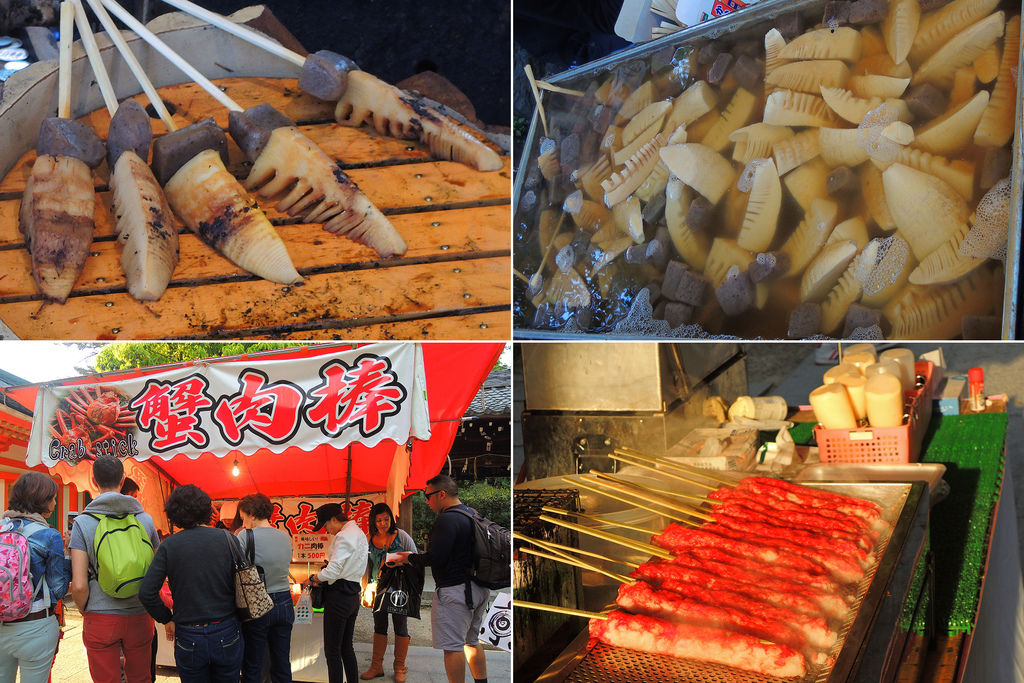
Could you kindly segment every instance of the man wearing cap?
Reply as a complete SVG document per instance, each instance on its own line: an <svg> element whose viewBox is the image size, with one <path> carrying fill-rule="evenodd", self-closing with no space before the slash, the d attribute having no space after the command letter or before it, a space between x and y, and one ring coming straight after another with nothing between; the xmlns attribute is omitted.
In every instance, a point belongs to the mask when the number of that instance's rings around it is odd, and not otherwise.
<svg viewBox="0 0 1024 683"><path fill-rule="evenodd" d="M327 503L316 509L317 521L314 532L324 529L334 537L330 546L328 565L308 578L312 585L322 585L324 593L324 649L330 683L354 682L358 677L358 665L353 644L355 623L360 604L361 580L366 568L368 553L368 538L355 522L350 521L339 503Z"/></svg>
<svg viewBox="0 0 1024 683"><path fill-rule="evenodd" d="M406 561L416 566L430 566L436 587L434 600L431 606L431 622L433 647L444 651L445 671L450 682L464 682L467 662L475 683L487 683L485 652L479 641L480 625L486 610L490 591L470 580L467 571L472 564L472 552L474 540L473 522L463 514L443 514L455 508L475 513L473 509L461 503L457 484L450 476L440 474L427 481L423 492L429 507L439 515L431 530L426 553L409 555Z"/></svg>

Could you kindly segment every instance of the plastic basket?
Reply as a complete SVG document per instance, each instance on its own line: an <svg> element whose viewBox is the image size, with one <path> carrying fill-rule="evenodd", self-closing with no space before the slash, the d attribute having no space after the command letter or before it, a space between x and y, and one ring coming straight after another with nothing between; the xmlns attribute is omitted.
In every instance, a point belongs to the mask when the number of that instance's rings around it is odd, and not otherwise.
<svg viewBox="0 0 1024 683"><path fill-rule="evenodd" d="M918 458L922 441L930 420L932 409L932 378L933 364L929 361L915 361L915 374L925 378L923 387L904 393L904 403L908 419L903 425L896 427L877 428L867 427L852 429L825 429L819 424L815 425L814 430L821 462L866 463L890 464L916 462Z"/></svg>

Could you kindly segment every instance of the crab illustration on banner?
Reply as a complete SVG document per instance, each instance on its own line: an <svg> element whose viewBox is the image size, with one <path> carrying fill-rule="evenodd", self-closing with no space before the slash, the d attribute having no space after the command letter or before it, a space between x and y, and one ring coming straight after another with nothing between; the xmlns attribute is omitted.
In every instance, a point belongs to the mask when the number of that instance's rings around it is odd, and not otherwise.
<svg viewBox="0 0 1024 683"><path fill-rule="evenodd" d="M180 453L194 459L206 452L221 455L234 450L248 456L263 448L277 454L292 446L308 451L326 443L337 449L355 443L372 447L387 439L403 445L411 439L430 439L430 430L422 352L416 344L380 343L307 358L268 359L185 365L140 378L42 389L36 397L36 415L28 447L28 463L52 467L63 461L71 465L106 454L144 460L156 455L166 460Z"/></svg>

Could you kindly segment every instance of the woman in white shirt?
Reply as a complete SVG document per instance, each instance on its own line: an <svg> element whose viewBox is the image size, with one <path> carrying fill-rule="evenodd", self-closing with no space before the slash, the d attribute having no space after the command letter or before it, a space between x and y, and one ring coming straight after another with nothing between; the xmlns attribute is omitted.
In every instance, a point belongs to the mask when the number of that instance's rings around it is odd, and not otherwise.
<svg viewBox="0 0 1024 683"><path fill-rule="evenodd" d="M312 585L321 584L324 590L324 651L328 669L329 683L355 683L359 674L353 643L355 623L360 603L361 580L365 571L368 553L367 537L354 521L350 521L339 503L328 503L317 508L317 523L313 531L324 529L332 536L328 565L308 578Z"/></svg>

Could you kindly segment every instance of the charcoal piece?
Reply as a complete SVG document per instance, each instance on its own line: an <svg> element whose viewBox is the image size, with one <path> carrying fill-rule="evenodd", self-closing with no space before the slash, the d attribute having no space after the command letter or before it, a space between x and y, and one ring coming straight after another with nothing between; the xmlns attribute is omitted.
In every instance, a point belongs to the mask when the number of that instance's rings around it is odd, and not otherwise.
<svg viewBox="0 0 1024 683"><path fill-rule="evenodd" d="M637 265L641 265L647 262L646 251L647 253L647 244L639 244L637 245L632 245L625 250L625 261L630 264Z"/></svg>
<svg viewBox="0 0 1024 683"><path fill-rule="evenodd" d="M570 244L575 254L584 254L588 252L591 241L591 234L584 230L580 229L574 234Z"/></svg>
<svg viewBox="0 0 1024 683"><path fill-rule="evenodd" d="M850 24L858 26L882 21L887 17L888 11L888 0L857 0L850 4L848 20Z"/></svg>
<svg viewBox="0 0 1024 683"><path fill-rule="evenodd" d="M736 60L732 73L734 77L740 86L751 92L757 92L759 87L763 80L764 76L764 65L757 59L748 55L741 55Z"/></svg>
<svg viewBox="0 0 1024 683"><path fill-rule="evenodd" d="M682 325L688 324L691 320L693 315L693 307L683 303L670 301L665 303L664 318L670 328L674 329Z"/></svg>
<svg viewBox="0 0 1024 683"><path fill-rule="evenodd" d="M728 73L733 61L733 57L729 52L724 52L718 55L708 71L707 78L708 83L716 85L720 84L725 78Z"/></svg>
<svg viewBox="0 0 1024 683"><path fill-rule="evenodd" d="M862 341L880 341L884 339L884 335L879 324L866 327L858 327L853 329L849 334L848 339Z"/></svg>
<svg viewBox="0 0 1024 683"><path fill-rule="evenodd" d="M804 29L803 17L799 13L794 11L778 16L775 20L775 27L787 42L792 40L803 33Z"/></svg>
<svg viewBox="0 0 1024 683"><path fill-rule="evenodd" d="M860 185L857 175L848 166L838 166L830 171L826 179L826 189L829 195L835 197L843 197L855 191L859 191Z"/></svg>
<svg viewBox="0 0 1024 683"><path fill-rule="evenodd" d="M643 220L650 224L656 223L664 214L666 202L664 193L659 193L652 198L644 207L642 213Z"/></svg>
<svg viewBox="0 0 1024 683"><path fill-rule="evenodd" d="M547 329L555 326L553 314L554 308L550 302L545 302L535 310L532 325L536 329Z"/></svg>
<svg viewBox="0 0 1024 683"><path fill-rule="evenodd" d="M522 195L520 199L518 210L523 213L531 211L537 206L537 196L533 189L530 190L526 190Z"/></svg>
<svg viewBox="0 0 1024 683"><path fill-rule="evenodd" d="M833 28L837 26L845 25L849 23L851 7L851 3L844 0L833 0L825 4L821 23L827 27Z"/></svg>
<svg viewBox="0 0 1024 683"><path fill-rule="evenodd" d="M922 83L912 88L905 94L904 99L911 112L918 121L928 121L941 115L947 110L949 103L948 97L936 86L930 83Z"/></svg>
<svg viewBox="0 0 1024 683"><path fill-rule="evenodd" d="M647 243L645 257L646 261L660 271L665 269L671 256L667 241L663 241L659 239L655 239Z"/></svg>
<svg viewBox="0 0 1024 683"><path fill-rule="evenodd" d="M666 309L669 302L665 299L661 299L657 304L653 306L652 318L660 320L665 320L665 315Z"/></svg>
<svg viewBox="0 0 1024 683"><path fill-rule="evenodd" d="M593 311L589 308L584 308L576 311L575 316L575 322L580 329L586 330L590 328L593 321Z"/></svg>
<svg viewBox="0 0 1024 683"><path fill-rule="evenodd" d="M751 282L756 284L768 280L774 279L783 275L788 271L790 263L790 258L786 252L777 251L760 253L750 265L747 272Z"/></svg>
<svg viewBox="0 0 1024 683"><path fill-rule="evenodd" d="M791 339L799 339L809 337L818 334L821 326L822 310L821 305L814 303L802 303L790 313L787 337Z"/></svg>
<svg viewBox="0 0 1024 683"><path fill-rule="evenodd" d="M764 52L763 40L745 40L739 42L732 47L730 51L736 60L743 56L754 58L759 58L763 56Z"/></svg>
<svg viewBox="0 0 1024 683"><path fill-rule="evenodd" d="M555 257L555 261L556 265L563 274L567 274L575 267L576 259L576 255L571 244L567 244L559 250Z"/></svg>
<svg viewBox="0 0 1024 683"><path fill-rule="evenodd" d="M850 305L846 314L843 335L844 338L849 337L856 328L866 328L877 325L880 325L882 316L881 311L867 307L857 303Z"/></svg>
<svg viewBox="0 0 1024 683"><path fill-rule="evenodd" d="M596 106L590 118L593 130L603 135L607 130L611 122L612 114L612 109L604 104Z"/></svg>
<svg viewBox="0 0 1024 683"><path fill-rule="evenodd" d="M982 190L988 190L1000 180L1010 175L1011 151L1005 147L991 147L986 149L979 174L979 185Z"/></svg>
<svg viewBox="0 0 1024 683"><path fill-rule="evenodd" d="M661 284L657 281L650 281L645 287L649 293L649 299L652 303L652 304L661 298Z"/></svg>
<svg viewBox="0 0 1024 683"><path fill-rule="evenodd" d="M152 128L150 119L144 108L135 100L128 99L120 104L111 120L108 131L107 144L108 166L112 172L121 154L126 151L133 151L142 161L148 161L150 145L152 141Z"/></svg>
<svg viewBox="0 0 1024 683"><path fill-rule="evenodd" d="M350 59L339 54L326 50L322 50L306 56L298 81L298 85L301 90L323 100L332 101L337 101L343 96L347 88L348 72L360 69L358 65Z"/></svg>
<svg viewBox="0 0 1024 683"><path fill-rule="evenodd" d="M294 122L270 104L264 103L239 112L235 111L229 112L229 133L249 161L255 161L259 156L269 141L273 131L279 128L294 126Z"/></svg>
<svg viewBox="0 0 1024 683"><path fill-rule="evenodd" d="M755 296L754 286L750 281L746 273L739 271L738 266L732 266L724 282L715 289L715 295L723 312L728 316L736 316L748 310L753 304Z"/></svg>
<svg viewBox="0 0 1024 683"><path fill-rule="evenodd" d="M539 168L535 166L531 166L524 179L524 183L523 185L524 189L531 190L537 189L540 185L541 181L541 176Z"/></svg>
<svg viewBox="0 0 1024 683"><path fill-rule="evenodd" d="M712 40L702 46L698 52L697 57L698 64L702 66L708 66L714 63L718 56L723 53L724 47L720 41Z"/></svg>
<svg viewBox="0 0 1024 683"><path fill-rule="evenodd" d="M564 173L570 173L579 167L580 153L581 146L580 142L580 138L577 134L573 133L564 138L561 143L559 149L559 159Z"/></svg>
<svg viewBox="0 0 1024 683"><path fill-rule="evenodd" d="M710 284L706 279L679 261L670 261L666 267L664 279L662 283L662 296L674 301L686 303L696 307L701 306L705 302Z"/></svg>
<svg viewBox="0 0 1024 683"><path fill-rule="evenodd" d="M962 317L962 335L964 340L977 340L1000 339L1002 330L1002 322L1000 317L996 316L981 316L967 315Z"/></svg>
<svg viewBox="0 0 1024 683"><path fill-rule="evenodd" d="M714 209L714 205L708 200L702 196L698 195L691 202L686 214L685 219L687 227L696 232L701 232L707 230L712 221Z"/></svg>
<svg viewBox="0 0 1024 683"><path fill-rule="evenodd" d="M37 155L65 156L79 159L91 168L95 168L101 164L106 154L106 147L90 126L79 121L55 117L43 119L40 129L36 147Z"/></svg>

